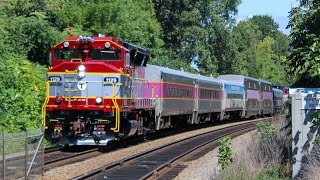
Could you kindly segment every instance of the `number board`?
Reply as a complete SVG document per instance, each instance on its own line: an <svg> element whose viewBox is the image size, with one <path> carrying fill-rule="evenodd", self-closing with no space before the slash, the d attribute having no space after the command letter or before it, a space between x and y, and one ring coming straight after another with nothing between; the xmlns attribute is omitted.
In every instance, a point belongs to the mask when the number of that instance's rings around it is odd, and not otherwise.
<svg viewBox="0 0 320 180"><path fill-rule="evenodd" d="M118 77L104 77L104 81L107 82L114 83L118 83L119 81Z"/></svg>
<svg viewBox="0 0 320 180"><path fill-rule="evenodd" d="M48 77L49 81L53 81L57 82L62 81L62 78L59 76L50 76Z"/></svg>

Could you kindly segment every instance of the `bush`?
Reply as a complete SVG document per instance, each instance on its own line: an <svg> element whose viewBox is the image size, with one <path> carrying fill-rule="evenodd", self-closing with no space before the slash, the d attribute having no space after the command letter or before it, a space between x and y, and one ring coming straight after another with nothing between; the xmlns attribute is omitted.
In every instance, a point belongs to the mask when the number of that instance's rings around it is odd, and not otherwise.
<svg viewBox="0 0 320 180"><path fill-rule="evenodd" d="M289 178L291 174L290 164L291 160L291 144L290 123L289 119L282 117L277 117L274 124L263 122L257 123L257 132L250 138L245 140L241 143L242 147L236 152L234 152L235 156L232 163L221 172L218 179L276 179Z"/></svg>
<svg viewBox="0 0 320 180"><path fill-rule="evenodd" d="M219 147L219 157L218 164L222 167L220 168L225 169L232 161L232 156L231 143L231 139L230 135L219 140L219 144L220 142L221 144Z"/></svg>
<svg viewBox="0 0 320 180"><path fill-rule="evenodd" d="M266 141L271 141L274 137L276 134L276 130L277 132L275 125L267 122L261 121L256 124L257 128L257 130L258 138L261 143L264 143Z"/></svg>
<svg viewBox="0 0 320 180"><path fill-rule="evenodd" d="M281 178L279 175L281 174L281 170L284 169L280 166L269 166L271 167L267 167L260 172L255 178L257 180L267 180L265 179L272 180L281 180L286 178Z"/></svg>
<svg viewBox="0 0 320 180"><path fill-rule="evenodd" d="M7 133L19 131L29 129L34 129L38 128L41 124L41 107L45 98L45 92L46 68L36 63L30 63L27 59L23 58L14 58L16 59L4 60L0 62L0 95L0 111L2 115L0 123L0 131L6 131Z"/></svg>

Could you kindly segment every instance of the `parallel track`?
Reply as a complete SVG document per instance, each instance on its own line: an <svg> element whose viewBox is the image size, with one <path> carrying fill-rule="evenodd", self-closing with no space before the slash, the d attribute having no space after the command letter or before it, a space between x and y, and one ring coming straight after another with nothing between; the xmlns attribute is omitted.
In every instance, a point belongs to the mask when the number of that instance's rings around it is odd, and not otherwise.
<svg viewBox="0 0 320 180"><path fill-rule="evenodd" d="M99 169L90 172L74 178L75 179L140 179L155 178L154 175L158 178L162 171L165 169L168 171L168 167L172 166L172 163L176 162L182 158L188 156L188 154L195 153L196 151L200 152L201 149L206 149L213 144L217 144L217 140L224 136L229 135L234 136L237 134L242 134L251 130L255 128L255 122L249 122L238 125L236 125L200 134L193 136L174 142L153 149L136 155L132 156L120 161L111 164ZM271 118L265 118L261 120L267 120Z"/></svg>
<svg viewBox="0 0 320 180"><path fill-rule="evenodd" d="M60 165L68 164L84 160L88 158L96 156L101 154L102 153L98 151L98 148L86 148L78 150L75 152L70 152L64 151L59 147L54 147L50 148L46 148L44 152L44 162L43 162L45 170L47 170L56 167ZM25 158L25 153L20 155L9 158L6 158L6 179L15 179L23 177L25 174L26 169L25 168L26 161ZM40 175L42 171L42 161L37 161L37 162L32 170L32 172L39 173ZM30 154L26 157L28 158L28 163L33 158L33 154ZM3 173L1 170L0 175L0 180L3 176Z"/></svg>
<svg viewBox="0 0 320 180"><path fill-rule="evenodd" d="M94 157L100 155L101 153L98 148L95 147L88 150L84 150L75 152L66 152L59 150L50 152L45 154L44 161L45 168L46 170L62 165L73 163L84 160L88 158Z"/></svg>

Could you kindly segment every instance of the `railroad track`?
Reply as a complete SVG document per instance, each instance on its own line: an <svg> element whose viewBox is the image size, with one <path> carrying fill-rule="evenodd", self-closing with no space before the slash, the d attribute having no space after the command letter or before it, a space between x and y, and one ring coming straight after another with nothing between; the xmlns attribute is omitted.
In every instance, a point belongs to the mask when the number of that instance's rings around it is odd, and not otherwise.
<svg viewBox="0 0 320 180"><path fill-rule="evenodd" d="M96 156L101 154L101 152L97 150L99 149L97 148L90 148L86 147L82 148L72 151L63 151L61 146L58 147L46 148L44 152L44 157L43 162L45 170L49 170L50 169L61 165L73 163L79 161L85 160L87 158ZM26 162L25 158L25 154L23 154L6 159L6 179L16 179L24 176L26 171L25 166ZM42 159L41 161L37 161L32 170L33 173L40 174L42 173ZM28 161L32 160L33 155L32 153L27 156ZM0 175L0 177L3 177L3 173L1 170Z"/></svg>
<svg viewBox="0 0 320 180"><path fill-rule="evenodd" d="M15 179L21 177L25 175L26 167L25 168L26 163L29 164L29 163L32 159L34 155L34 152L28 152L27 156L24 151L19 153L11 155L13 157L6 158L5 161L6 170L5 171L6 179ZM61 147L60 147L56 146L58 147L45 148L44 151L45 154L49 154L54 152L58 152L59 151ZM36 159L38 161L33 165L35 166L39 169L38 167L42 167L42 160ZM0 171L0 177L3 177L3 171ZM2 159L0 162L3 165L2 163L4 163ZM27 163L26 161L27 159Z"/></svg>
<svg viewBox="0 0 320 180"><path fill-rule="evenodd" d="M222 137L228 135L234 137L245 133L255 129L256 121L227 127L196 135L149 150L116 162L77 177L74 177L75 180L82 179L156 179L162 179L160 178L166 179L173 178L182 169L178 167L179 162L189 159L195 156L201 156L218 146L218 140ZM260 120L269 120L272 118L264 118ZM171 177L167 176L171 173Z"/></svg>
<svg viewBox="0 0 320 180"><path fill-rule="evenodd" d="M69 164L85 160L85 159L90 158L97 156L101 154L101 151L99 151L99 148L95 147L90 147L92 148L88 148L81 150L82 149L75 151L77 152L67 151L60 151L62 150L52 151L50 152L45 154L44 156L44 160L45 170L46 170L62 165Z"/></svg>

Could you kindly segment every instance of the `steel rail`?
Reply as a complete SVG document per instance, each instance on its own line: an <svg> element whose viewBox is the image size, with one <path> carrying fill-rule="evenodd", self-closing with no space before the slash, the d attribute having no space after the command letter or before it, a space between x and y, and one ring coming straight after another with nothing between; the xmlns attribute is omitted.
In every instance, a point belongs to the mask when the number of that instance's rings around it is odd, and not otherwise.
<svg viewBox="0 0 320 180"><path fill-rule="evenodd" d="M65 154L67 153L71 153L69 152L62 152L62 153L55 156L63 156L61 157L55 158L48 160L47 160L44 162L45 166L49 166L47 165L52 164L57 162L61 163L61 161L63 161L68 160L73 158L82 156L89 153L97 152L99 148L95 148L93 149L92 149L80 152L75 152L72 154Z"/></svg>
<svg viewBox="0 0 320 180"><path fill-rule="evenodd" d="M255 125L253 123L252 126L244 127L235 131L229 133L223 134L222 135L215 138L210 141L208 141L187 151L184 153L169 160L161 165L157 168L147 174L141 178L139 179L143 180L148 179L157 174L167 167L168 168L172 168L174 167L170 165L179 160L195 152L196 151L211 145L212 143L216 143L220 138L238 133L243 132L247 132L253 130L254 130Z"/></svg>
<svg viewBox="0 0 320 180"><path fill-rule="evenodd" d="M160 146L147 151L143 152L137 154L124 159L118 161L97 169L81 175L73 178L75 180L84 179L92 177L97 175L103 172L105 172L114 168L123 166L126 163L128 163L137 159L141 157L149 155L156 152L173 146L179 143L182 143L187 141L198 137L208 135L206 134L216 133L220 131L231 129L238 127L244 126L250 124L254 124L258 121L256 121L252 122L247 122L240 124L222 128L202 133L185 138L177 141ZM268 118L263 118L259 120L259 121L266 120L270 119L270 117ZM223 136L219 136L219 138L221 137Z"/></svg>

